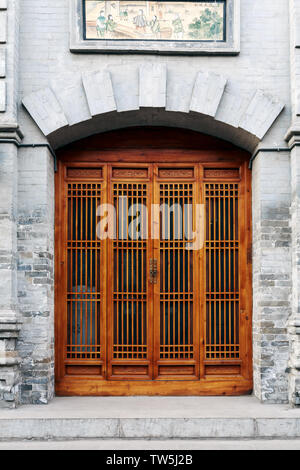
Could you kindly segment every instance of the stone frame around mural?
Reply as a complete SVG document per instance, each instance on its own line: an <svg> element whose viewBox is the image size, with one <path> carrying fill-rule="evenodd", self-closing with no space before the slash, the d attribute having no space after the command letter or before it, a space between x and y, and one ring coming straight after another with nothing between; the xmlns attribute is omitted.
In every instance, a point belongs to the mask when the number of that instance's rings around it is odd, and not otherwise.
<svg viewBox="0 0 300 470"><path fill-rule="evenodd" d="M168 41L152 40L117 40L113 39L107 40L102 40L84 39L84 25L83 0L70 0L70 51L76 53L131 53L154 54L160 54L213 55L237 55L240 51L240 0L227 0L226 9L226 37L225 41L177 41L172 40Z"/></svg>

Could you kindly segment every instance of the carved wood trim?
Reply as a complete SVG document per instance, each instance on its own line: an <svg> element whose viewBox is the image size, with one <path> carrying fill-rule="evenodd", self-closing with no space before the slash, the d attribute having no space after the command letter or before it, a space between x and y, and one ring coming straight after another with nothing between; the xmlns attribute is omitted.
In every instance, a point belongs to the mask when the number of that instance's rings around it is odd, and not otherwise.
<svg viewBox="0 0 300 470"><path fill-rule="evenodd" d="M123 178L147 178L148 176L148 169L146 168L113 168L112 171L112 176L116 178L122 177Z"/></svg>
<svg viewBox="0 0 300 470"><path fill-rule="evenodd" d="M67 177L70 178L90 178L97 179L102 178L102 168L86 168L72 167L68 167L67 170Z"/></svg>
<svg viewBox="0 0 300 470"><path fill-rule="evenodd" d="M238 178L240 177L240 173L239 168L225 169L227 168L205 168L204 171L204 177L207 178Z"/></svg>
<svg viewBox="0 0 300 470"><path fill-rule="evenodd" d="M194 169L192 168L160 168L158 171L158 176L161 178L193 178L194 176Z"/></svg>

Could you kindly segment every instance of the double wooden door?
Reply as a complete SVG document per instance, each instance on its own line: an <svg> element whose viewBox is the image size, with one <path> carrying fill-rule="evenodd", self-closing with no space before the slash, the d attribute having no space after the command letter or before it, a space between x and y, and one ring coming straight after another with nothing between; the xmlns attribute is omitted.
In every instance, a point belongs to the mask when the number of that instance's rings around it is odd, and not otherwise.
<svg viewBox="0 0 300 470"><path fill-rule="evenodd" d="M251 341L250 222L248 172L246 164L160 163L60 162L57 180L56 229L56 328L57 394L108 395L143 394L186 395L246 393L251 389Z"/></svg>

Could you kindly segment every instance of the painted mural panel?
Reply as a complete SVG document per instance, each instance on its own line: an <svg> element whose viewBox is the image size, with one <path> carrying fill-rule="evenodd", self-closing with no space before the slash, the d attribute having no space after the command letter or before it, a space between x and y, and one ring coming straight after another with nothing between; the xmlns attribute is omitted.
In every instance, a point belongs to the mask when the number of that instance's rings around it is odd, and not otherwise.
<svg viewBox="0 0 300 470"><path fill-rule="evenodd" d="M152 40L171 41L225 41L225 30L226 0L200 1L196 2L186 1L161 1L123 0L119 1L99 0L85 0L84 6L85 14L85 39L110 40Z"/></svg>

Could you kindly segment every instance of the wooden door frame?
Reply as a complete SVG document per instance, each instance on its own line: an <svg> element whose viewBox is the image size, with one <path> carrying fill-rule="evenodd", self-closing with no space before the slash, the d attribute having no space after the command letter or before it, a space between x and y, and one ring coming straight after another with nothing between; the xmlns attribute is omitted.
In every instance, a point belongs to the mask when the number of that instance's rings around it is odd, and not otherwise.
<svg viewBox="0 0 300 470"><path fill-rule="evenodd" d="M112 147L111 141L103 139L103 135L84 140L77 145L72 145L58 152L58 171L55 177L55 291L55 356L56 394L65 396L71 395L170 395L170 382L164 381L141 381L133 383L129 381L108 381L92 376L80 376L72 377L64 375L63 354L62 315L58 314L64 309L62 303L63 277L63 265L65 258L60 241L64 224L62 213L65 207L61 202L64 179L62 168L64 164L74 164L94 167L103 163L117 164L121 162L125 164L135 164L155 163L165 166L177 164L200 163L202 169L198 177L203 180L203 169L211 167L218 169L227 168L235 168L239 165L241 173L241 187L245 194L246 205L240 209L244 211L245 237L245 242L248 248L240 261L244 267L241 271L246 287L241 287L241 292L245 313L241 315L241 333L244 339L245 357L244 366L240 376L224 375L206 375L202 366L200 381L173 382L172 395L239 395L251 392L253 383L252 374L252 277L251 254L251 173L248 167L249 157L248 153L225 142L196 133L181 131L182 136L182 142L177 142L178 130L174 134L169 130L171 141L168 148L168 139L164 139L162 134L160 142L156 137L155 146L151 137L151 128L148 136L149 140L145 139L143 128L142 135L136 139L138 148L130 147L122 141ZM134 130L128 130L130 136ZM123 137L125 131L119 131ZM193 142L191 146L191 134ZM204 298L202 294L202 304Z"/></svg>

